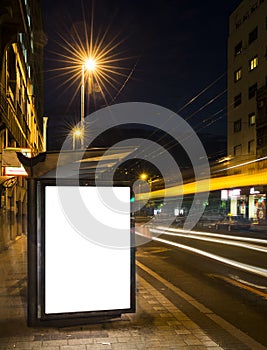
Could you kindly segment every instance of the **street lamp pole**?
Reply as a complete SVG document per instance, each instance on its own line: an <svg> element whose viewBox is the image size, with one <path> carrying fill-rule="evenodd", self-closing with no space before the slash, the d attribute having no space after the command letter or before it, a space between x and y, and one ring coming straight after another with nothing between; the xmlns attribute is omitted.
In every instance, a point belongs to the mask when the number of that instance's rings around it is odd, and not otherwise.
<svg viewBox="0 0 267 350"><path fill-rule="evenodd" d="M85 91L85 64L83 64L82 67L81 84L81 149L84 149L84 127L85 109L84 99Z"/></svg>
<svg viewBox="0 0 267 350"><path fill-rule="evenodd" d="M93 71L97 68L96 66L96 62L93 58L89 58L85 60L85 61L82 65L81 84L81 149L84 149L84 141L85 127L84 123L85 119L85 68L88 73L89 89L90 90L90 83L91 85L90 79L91 79L93 75L92 76ZM90 91L89 92L89 99L90 97Z"/></svg>
<svg viewBox="0 0 267 350"><path fill-rule="evenodd" d="M72 131L73 142L72 146L73 144L73 150L75 150L76 146L76 139L80 138L81 140L82 132L80 128L74 128Z"/></svg>
<svg viewBox="0 0 267 350"><path fill-rule="evenodd" d="M73 131L72 139L73 143L72 144L72 149L75 150L76 139L75 134Z"/></svg>

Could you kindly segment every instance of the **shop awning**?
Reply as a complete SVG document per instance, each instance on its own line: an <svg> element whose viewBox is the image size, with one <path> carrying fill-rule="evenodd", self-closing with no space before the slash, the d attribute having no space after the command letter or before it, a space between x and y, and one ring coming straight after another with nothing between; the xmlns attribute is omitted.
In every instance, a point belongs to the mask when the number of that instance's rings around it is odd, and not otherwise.
<svg viewBox="0 0 267 350"><path fill-rule="evenodd" d="M56 178L59 173L65 177L71 178L79 176L81 178L89 179L107 172L110 171L116 167L124 160L131 155L131 159L133 157L133 153L136 151L137 147L115 147L111 149L103 148L93 148L85 151L79 150L72 151L50 152L44 153L39 162L32 167L32 172L30 165L31 159L18 155L23 165L28 173L35 178Z"/></svg>

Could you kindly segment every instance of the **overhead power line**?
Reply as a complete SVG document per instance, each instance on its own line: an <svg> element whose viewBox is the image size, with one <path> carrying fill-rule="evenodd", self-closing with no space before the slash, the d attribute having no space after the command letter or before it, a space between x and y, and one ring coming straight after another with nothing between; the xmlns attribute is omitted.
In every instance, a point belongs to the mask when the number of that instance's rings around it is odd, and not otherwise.
<svg viewBox="0 0 267 350"><path fill-rule="evenodd" d="M181 112L183 110L192 103L199 97L214 85L226 75L226 72L225 72L221 75L206 87L202 90L196 95L192 98L184 105L177 111L177 113Z"/></svg>

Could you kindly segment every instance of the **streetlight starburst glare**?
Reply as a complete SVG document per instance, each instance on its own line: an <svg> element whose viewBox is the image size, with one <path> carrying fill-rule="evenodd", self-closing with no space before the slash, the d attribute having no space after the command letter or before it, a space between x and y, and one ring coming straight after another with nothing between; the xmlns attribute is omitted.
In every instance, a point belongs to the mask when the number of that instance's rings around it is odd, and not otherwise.
<svg viewBox="0 0 267 350"><path fill-rule="evenodd" d="M89 82L87 91L85 91L87 95L91 94L95 100L101 95L106 105L110 105L110 101L114 101L114 98L129 79L129 74L131 75L132 67L125 66L123 62L128 61L133 57L126 57L118 49L122 44L124 40L118 40L118 35L110 34L107 29L101 34L100 29L94 34L93 13L91 23L84 19L82 25L75 23L68 29L65 35L58 33L60 39L57 43L59 50L54 51L55 60L57 67L48 71L53 74L52 78L60 78L59 88L65 87L61 90L61 95L71 88L75 90L72 96L69 100L70 105L81 90L81 67L84 66L85 76L86 82Z"/></svg>
<svg viewBox="0 0 267 350"><path fill-rule="evenodd" d="M89 71L95 71L95 70L97 66L96 60L92 58L87 58L89 59L86 59L84 64L86 69Z"/></svg>

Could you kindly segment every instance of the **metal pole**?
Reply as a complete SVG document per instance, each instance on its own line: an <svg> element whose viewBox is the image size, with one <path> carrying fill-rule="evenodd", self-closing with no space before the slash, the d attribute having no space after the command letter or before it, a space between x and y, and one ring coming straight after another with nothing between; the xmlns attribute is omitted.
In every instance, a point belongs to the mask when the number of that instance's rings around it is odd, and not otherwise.
<svg viewBox="0 0 267 350"><path fill-rule="evenodd" d="M73 139L73 146L72 144L73 148L72 146L73 150L75 150L75 143L76 139L75 141L76 136L75 138L75 133L76 132L72 131L73 137L72 135Z"/></svg>
<svg viewBox="0 0 267 350"><path fill-rule="evenodd" d="M28 180L28 243L28 291L27 295L28 306L27 315L28 313L27 322L28 326L32 326L36 325L38 317L37 312L38 314L37 281L37 200L36 196L37 192L37 187L36 180L31 177Z"/></svg>
<svg viewBox="0 0 267 350"><path fill-rule="evenodd" d="M85 76L84 78L85 72L85 67L83 63L82 68L81 85L81 149L84 149L84 126L85 108L84 104L85 84Z"/></svg>

